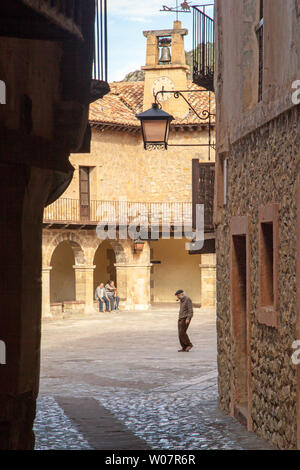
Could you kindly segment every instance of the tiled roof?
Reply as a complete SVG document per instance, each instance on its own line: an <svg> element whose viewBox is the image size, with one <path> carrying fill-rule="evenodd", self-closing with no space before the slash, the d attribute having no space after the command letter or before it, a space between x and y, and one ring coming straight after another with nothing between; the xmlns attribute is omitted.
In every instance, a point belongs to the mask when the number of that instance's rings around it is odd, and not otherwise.
<svg viewBox="0 0 300 470"><path fill-rule="evenodd" d="M138 128L140 124L135 115L143 111L143 104L144 82L139 82L114 82L110 84L111 91L101 99L91 104L90 109L90 120L91 124L108 124L118 126L134 127ZM185 96L198 113L209 108L209 93L193 93L193 90L199 90L198 86L189 81L188 84L188 89L191 89L191 94L185 94ZM184 119L177 119L172 122L173 125L204 125L207 121L200 121L198 117L191 111ZM213 93L211 93L211 112L215 113L215 98Z"/></svg>

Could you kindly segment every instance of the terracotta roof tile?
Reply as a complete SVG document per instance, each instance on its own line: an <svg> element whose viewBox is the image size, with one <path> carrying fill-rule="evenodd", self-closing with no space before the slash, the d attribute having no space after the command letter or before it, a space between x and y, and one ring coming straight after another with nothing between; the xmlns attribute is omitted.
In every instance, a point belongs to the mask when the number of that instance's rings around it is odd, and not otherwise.
<svg viewBox="0 0 300 470"><path fill-rule="evenodd" d="M111 92L101 99L93 103L90 107L90 122L96 124L107 124L132 127L139 127L140 124L135 115L143 111L143 102L144 82L114 82L110 84ZM191 104L199 114L204 109L208 110L209 104L209 93L193 93L193 90L201 89L191 82L188 82L188 89L191 89L191 94L185 95ZM201 125L206 124L207 120L200 121L198 117L191 111L184 119L177 119L171 124L176 125ZM213 93L210 94L211 106L211 112L215 112L215 98Z"/></svg>

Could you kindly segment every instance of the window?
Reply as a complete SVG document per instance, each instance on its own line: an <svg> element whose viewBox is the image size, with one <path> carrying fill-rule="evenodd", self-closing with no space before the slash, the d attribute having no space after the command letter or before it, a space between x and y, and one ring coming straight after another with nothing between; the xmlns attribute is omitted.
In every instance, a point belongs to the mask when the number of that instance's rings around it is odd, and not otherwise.
<svg viewBox="0 0 300 470"><path fill-rule="evenodd" d="M249 258L248 223L248 217L233 217L231 220L231 265L230 269L231 293L231 318L234 347L234 366L236 371L232 385L232 391L233 413L236 418L250 429L251 425L251 414L249 410L251 399L249 390L251 377L250 370L251 369L249 352L250 346L250 320L249 313L250 275L249 270L250 262Z"/></svg>
<svg viewBox="0 0 300 470"><path fill-rule="evenodd" d="M227 205L228 193L228 158L225 158L222 163L223 163L223 206L225 206Z"/></svg>
<svg viewBox="0 0 300 470"><path fill-rule="evenodd" d="M90 214L90 168L88 167L79 167L79 185L80 207L80 219L83 220L89 220Z"/></svg>
<svg viewBox="0 0 300 470"><path fill-rule="evenodd" d="M229 161L227 153L219 154L217 158L216 169L217 180L216 185L216 223L220 222L219 221L220 211L227 205L228 201L228 173Z"/></svg>
<svg viewBox="0 0 300 470"><path fill-rule="evenodd" d="M259 322L274 327L278 327L278 216L279 204L271 204L260 209L259 214L259 311L258 318Z"/></svg>
<svg viewBox="0 0 300 470"><path fill-rule="evenodd" d="M259 22L256 28L256 32L258 43L259 62L258 73L258 102L262 101L263 87L263 80L264 58L264 0L260 0L260 11L259 16L260 14Z"/></svg>
<svg viewBox="0 0 300 470"><path fill-rule="evenodd" d="M274 305L274 268L273 270L274 262L274 255L273 232L273 225L272 221L267 223L261 223L261 305L265 307L272 306Z"/></svg>
<svg viewBox="0 0 300 470"><path fill-rule="evenodd" d="M217 225L221 223L223 215L223 211L226 207L228 203L228 183L229 167L229 163L228 152L224 152L217 155L216 164L216 171L215 169L216 177L215 191L214 204L213 222Z"/></svg>

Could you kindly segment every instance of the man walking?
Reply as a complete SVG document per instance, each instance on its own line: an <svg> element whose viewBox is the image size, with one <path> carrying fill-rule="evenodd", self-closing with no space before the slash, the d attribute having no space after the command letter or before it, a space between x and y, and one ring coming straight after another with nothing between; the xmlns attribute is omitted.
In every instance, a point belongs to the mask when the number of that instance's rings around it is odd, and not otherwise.
<svg viewBox="0 0 300 470"><path fill-rule="evenodd" d="M107 297L105 288L104 287L104 283L100 283L99 286L97 286L95 293L95 300L98 300L99 302L99 311L102 312L103 312L103 307L105 302L106 310L107 311L109 311L109 301Z"/></svg>
<svg viewBox="0 0 300 470"><path fill-rule="evenodd" d="M179 339L182 349L177 352L189 352L193 346L187 334L187 330L190 324L191 320L193 316L193 309L192 300L185 294L183 290L178 290L175 294L180 302L180 306L178 324L178 333Z"/></svg>

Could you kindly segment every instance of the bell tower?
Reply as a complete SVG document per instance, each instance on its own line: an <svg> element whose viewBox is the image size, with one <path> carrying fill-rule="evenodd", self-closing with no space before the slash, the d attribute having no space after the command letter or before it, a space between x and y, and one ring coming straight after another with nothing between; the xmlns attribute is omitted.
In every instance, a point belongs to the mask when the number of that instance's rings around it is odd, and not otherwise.
<svg viewBox="0 0 300 470"><path fill-rule="evenodd" d="M187 87L187 76L189 69L186 62L184 43L184 36L188 34L188 29L182 29L182 25L180 21L175 21L173 29L169 30L164 30L144 31L144 35L147 39L146 65L141 68L145 71L145 81L143 110L149 109L154 101L154 94L161 90L185 90ZM182 99L176 99L170 94L159 94L159 100L163 107L163 110L171 114L176 118L184 118L189 112L188 106Z"/></svg>

